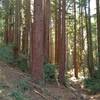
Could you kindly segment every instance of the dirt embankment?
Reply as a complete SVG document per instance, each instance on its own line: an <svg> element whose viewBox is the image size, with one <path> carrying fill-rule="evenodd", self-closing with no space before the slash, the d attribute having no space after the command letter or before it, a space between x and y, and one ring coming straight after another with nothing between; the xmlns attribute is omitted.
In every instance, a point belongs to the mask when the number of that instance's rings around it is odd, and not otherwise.
<svg viewBox="0 0 100 100"><path fill-rule="evenodd" d="M89 96L85 94L80 90L76 87L71 87L69 84L66 89L65 87L61 85L62 86L58 86L57 84L46 84L45 86L41 86L36 84L32 82L30 75L27 74L20 71L20 70L10 67L6 64L4 62L0 61L0 100L100 100L100 95L93 96Z"/></svg>

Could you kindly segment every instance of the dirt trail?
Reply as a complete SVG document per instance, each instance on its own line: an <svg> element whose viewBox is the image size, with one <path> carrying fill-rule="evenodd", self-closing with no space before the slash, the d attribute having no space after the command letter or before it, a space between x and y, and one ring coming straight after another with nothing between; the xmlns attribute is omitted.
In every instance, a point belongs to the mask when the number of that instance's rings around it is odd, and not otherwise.
<svg viewBox="0 0 100 100"><path fill-rule="evenodd" d="M78 81L76 82L72 82L71 80L70 84L70 88L71 86L70 91L71 89L73 93L77 96L79 96L80 100L100 100L100 93L96 94L94 94L90 93L87 89L85 89L82 83L83 82Z"/></svg>
<svg viewBox="0 0 100 100"><path fill-rule="evenodd" d="M27 74L22 72L21 71L14 68L10 67L6 64L4 62L0 61L0 100L96 100L100 100L96 94L97 98L96 96L94 99L89 97L89 96L82 94L81 90L75 89L77 87L73 88L75 87L66 86L69 88L65 88L64 86L59 86L58 88L57 84L48 84L43 87L36 84L32 83L32 81L30 77L31 76ZM29 85L28 87L26 83L25 82L26 79L29 84ZM26 90L24 91L26 92L22 92L21 88L22 89ZM20 91L18 90L20 86ZM19 83L21 83L20 85L19 87ZM19 97L20 99L17 98ZM25 84L25 88L24 86ZM16 95L16 99L15 98ZM28 88L30 89L27 89ZM84 97L85 96L87 97Z"/></svg>

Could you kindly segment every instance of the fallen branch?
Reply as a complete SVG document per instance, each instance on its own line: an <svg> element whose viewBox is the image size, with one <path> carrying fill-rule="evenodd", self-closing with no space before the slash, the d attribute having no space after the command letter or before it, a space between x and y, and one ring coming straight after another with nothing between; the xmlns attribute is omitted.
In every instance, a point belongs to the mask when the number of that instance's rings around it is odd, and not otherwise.
<svg viewBox="0 0 100 100"><path fill-rule="evenodd" d="M48 100L44 95L39 92L35 90L32 91L34 92L43 98L43 99Z"/></svg>

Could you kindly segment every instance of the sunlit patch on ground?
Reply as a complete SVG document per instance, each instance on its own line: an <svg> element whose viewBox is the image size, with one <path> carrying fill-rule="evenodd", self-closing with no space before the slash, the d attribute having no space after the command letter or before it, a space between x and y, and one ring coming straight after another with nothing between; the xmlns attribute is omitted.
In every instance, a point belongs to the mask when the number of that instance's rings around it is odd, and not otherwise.
<svg viewBox="0 0 100 100"><path fill-rule="evenodd" d="M3 91L4 90L0 90L0 95Z"/></svg>

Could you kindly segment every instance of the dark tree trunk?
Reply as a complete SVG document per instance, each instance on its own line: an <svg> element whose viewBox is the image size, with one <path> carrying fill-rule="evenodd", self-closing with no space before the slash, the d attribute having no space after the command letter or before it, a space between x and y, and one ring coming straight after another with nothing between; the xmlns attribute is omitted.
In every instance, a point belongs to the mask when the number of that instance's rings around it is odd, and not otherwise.
<svg viewBox="0 0 100 100"><path fill-rule="evenodd" d="M47 64L49 61L49 31L50 17L50 0L44 0L44 56L45 58L44 59Z"/></svg>
<svg viewBox="0 0 100 100"><path fill-rule="evenodd" d="M59 26L60 30L59 32L60 32L58 40L59 42L59 77L58 75L59 81L60 83L64 84L65 80L65 58L66 54L65 45L65 14L66 10L65 12L66 5L66 1L64 0L62 0L62 3L61 2L58 2L62 4L58 4L60 5L59 6L60 11L59 9L60 17L59 15L60 21L61 21L59 25L61 26ZM62 11L61 9L62 7Z"/></svg>
<svg viewBox="0 0 100 100"><path fill-rule="evenodd" d="M15 3L15 25L14 30L15 28L14 33L14 40L15 46L14 51L15 49L15 55L17 56L20 50L20 45L21 31L20 29L21 25L21 5L22 1L20 0L16 0Z"/></svg>
<svg viewBox="0 0 100 100"><path fill-rule="evenodd" d="M88 13L87 13L86 7L87 7L87 3L85 4L86 30L87 31L87 46L89 47L87 48L87 65L88 65L88 70L89 70L90 77L93 77L93 74L94 74L94 63L93 63L93 49L92 49L91 15L90 15L90 0L88 0ZM87 15L88 14L88 15Z"/></svg>
<svg viewBox="0 0 100 100"><path fill-rule="evenodd" d="M7 45L8 43L8 31L9 33L8 28L8 15L6 15L5 18L5 29L4 40Z"/></svg>
<svg viewBox="0 0 100 100"><path fill-rule="evenodd" d="M96 0L96 4L97 16L97 31L98 43L98 58L99 70L100 68L100 0Z"/></svg>
<svg viewBox="0 0 100 100"><path fill-rule="evenodd" d="M25 0L23 1L24 3L24 11L25 17L24 15L25 19L25 25L23 30L22 43L22 52L26 55L28 56L29 52L29 43L30 39L29 41L30 31L30 27L31 19L30 6L30 0Z"/></svg>
<svg viewBox="0 0 100 100"><path fill-rule="evenodd" d="M58 15L59 17L58 12L58 0L55 0L55 63L58 64L58 55L59 57L58 50L58 21L59 23L58 19Z"/></svg>

